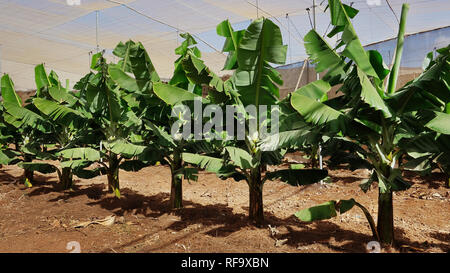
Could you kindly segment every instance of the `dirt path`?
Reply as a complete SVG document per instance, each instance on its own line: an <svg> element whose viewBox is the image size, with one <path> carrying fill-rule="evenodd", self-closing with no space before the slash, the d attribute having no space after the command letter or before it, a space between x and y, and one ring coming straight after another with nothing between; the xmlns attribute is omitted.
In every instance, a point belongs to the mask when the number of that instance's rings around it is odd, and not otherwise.
<svg viewBox="0 0 450 273"><path fill-rule="evenodd" d="M265 217L269 226L275 227L278 234L273 237L268 227L256 228L247 223L248 189L244 182L222 181L212 174L201 174L198 182L184 182L184 209L171 213L168 207L169 186L169 170L162 166L146 168L137 173L120 172L123 198L119 200L104 194L105 176L89 180L77 180L78 189L70 192L60 192L54 175L42 176L36 174L37 182L32 189L27 189L20 183L22 170L14 166L4 166L0 171L0 252L70 252L66 248L68 242L79 241L82 252L365 252L367 243L372 240L370 230L362 212L356 209L330 220L312 223L302 223L292 215L298 210L330 200L354 198L366 206L376 218L376 191L372 190L366 195L357 186L365 176L364 171L330 170L333 184L293 187L281 182L267 182L264 189ZM396 233L400 248L391 251L422 252L450 252L450 190L443 187L443 178L436 174L426 179L409 175L407 179L415 184L407 191L395 195L394 202ZM116 224L109 226L93 225L83 228L73 228L77 223L104 218L115 214Z"/></svg>

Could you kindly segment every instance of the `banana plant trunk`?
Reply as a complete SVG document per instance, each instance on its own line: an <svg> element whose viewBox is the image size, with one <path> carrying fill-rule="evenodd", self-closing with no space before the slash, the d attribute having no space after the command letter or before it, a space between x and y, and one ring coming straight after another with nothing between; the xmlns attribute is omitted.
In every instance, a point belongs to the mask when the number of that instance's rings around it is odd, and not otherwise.
<svg viewBox="0 0 450 273"><path fill-rule="evenodd" d="M261 167L256 167L258 168L253 169L251 173L251 181L249 181L249 218L256 226L260 226L264 223L263 202L263 186L261 178Z"/></svg>
<svg viewBox="0 0 450 273"><path fill-rule="evenodd" d="M393 196L391 191L385 193L379 192L378 209L378 216L377 231L380 238L380 243L386 246L392 246L394 242L394 229L393 206Z"/></svg>
<svg viewBox="0 0 450 273"><path fill-rule="evenodd" d="M24 176L26 180L27 178L29 182L33 182L34 172L35 171L24 169ZM25 154L24 157L24 162L32 162L32 157L29 155Z"/></svg>
<svg viewBox="0 0 450 273"><path fill-rule="evenodd" d="M171 208L174 209L178 209L183 207L182 200L182 177L176 172L182 168L182 162L181 153L177 151L175 151L173 157L173 162L171 168L171 189L170 200Z"/></svg>
<svg viewBox="0 0 450 273"><path fill-rule="evenodd" d="M311 168L317 168L319 167L318 158L318 148L320 148L316 145L313 145L311 151Z"/></svg>
<svg viewBox="0 0 450 273"><path fill-rule="evenodd" d="M73 176L72 169L70 168L63 168L61 172L60 181L61 185L62 185L64 190L67 190L72 188L73 186Z"/></svg>
<svg viewBox="0 0 450 273"><path fill-rule="evenodd" d="M119 176L119 165L120 161L117 154L111 153L109 159L109 168L107 172L108 184L108 190L109 192L113 192L116 196L116 197L120 198Z"/></svg>

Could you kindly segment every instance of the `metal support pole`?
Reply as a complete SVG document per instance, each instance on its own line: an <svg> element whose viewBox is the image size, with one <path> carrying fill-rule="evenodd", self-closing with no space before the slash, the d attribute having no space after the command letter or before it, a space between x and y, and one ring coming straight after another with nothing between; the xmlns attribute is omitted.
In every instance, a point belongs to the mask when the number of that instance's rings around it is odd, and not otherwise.
<svg viewBox="0 0 450 273"><path fill-rule="evenodd" d="M312 6L313 10L313 27L315 31L316 28L316 16L315 9L316 5L315 4L315 0L313 0L313 8Z"/></svg>
<svg viewBox="0 0 450 273"><path fill-rule="evenodd" d="M96 14L96 46L97 54L100 50L99 43L99 32L98 34L99 28L99 12L97 9Z"/></svg>
<svg viewBox="0 0 450 273"><path fill-rule="evenodd" d="M259 17L259 2L260 1L256 0L256 4L257 16L257 20Z"/></svg>
<svg viewBox="0 0 450 273"><path fill-rule="evenodd" d="M103 149L103 144L101 140L100 142L100 153L101 153ZM103 162L103 157L100 157L100 162Z"/></svg>
<svg viewBox="0 0 450 273"><path fill-rule="evenodd" d="M320 144L319 146L318 152L319 154L319 163L320 169L323 169L323 158L321 154L322 148Z"/></svg>
<svg viewBox="0 0 450 273"><path fill-rule="evenodd" d="M315 31L316 29L316 5L315 0L313 0L313 27ZM319 165L320 169L323 169L323 158L321 154L322 148L320 144L318 148L319 161ZM320 78L320 77L319 73L316 73L316 80L319 80ZM321 181L321 185L323 182L324 181Z"/></svg>
<svg viewBox="0 0 450 273"><path fill-rule="evenodd" d="M309 63L309 59L305 59L300 72L297 82L296 86L294 90L295 91L297 90L300 84L302 76L303 76L303 73L307 64L308 61ZM308 82L308 79L307 80Z"/></svg>
<svg viewBox="0 0 450 273"><path fill-rule="evenodd" d="M88 65L89 69L91 69L92 55L92 51L91 51L89 52L88 53Z"/></svg>
<svg viewBox="0 0 450 273"><path fill-rule="evenodd" d="M316 30L316 9L315 9L316 7L315 0L313 0L313 8L312 6L313 10L313 29ZM320 76L318 72L316 75L316 79L319 80L320 78Z"/></svg>
<svg viewBox="0 0 450 273"><path fill-rule="evenodd" d="M291 39L290 26L290 22L288 13L287 12L286 16L288 27L288 46L290 58L290 63L292 63L292 54Z"/></svg>

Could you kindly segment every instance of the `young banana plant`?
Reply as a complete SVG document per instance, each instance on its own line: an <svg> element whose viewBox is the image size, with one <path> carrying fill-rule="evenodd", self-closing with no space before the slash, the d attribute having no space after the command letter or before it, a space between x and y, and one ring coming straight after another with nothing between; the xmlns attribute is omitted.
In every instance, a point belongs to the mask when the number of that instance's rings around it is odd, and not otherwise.
<svg viewBox="0 0 450 273"><path fill-rule="evenodd" d="M0 165L13 165L21 161L19 158L22 155L17 150L18 146L21 136L17 131L15 127L5 121L3 114L5 110L3 104L3 100L0 104L0 112L2 113L0 116ZM11 144L15 144L14 148L9 145Z"/></svg>
<svg viewBox="0 0 450 273"><path fill-rule="evenodd" d="M24 168L25 185L31 187L32 185L34 170L33 168L27 168L27 164L33 164L32 161L38 157L43 157L41 143L47 143L47 141L51 132L51 124L38 114L38 110L34 108L32 104L23 105L21 98L17 94L14 88L14 84L7 73L1 78L1 88L3 100L3 118L5 122L16 129L16 133L14 139L16 146L16 152L9 149L5 150L9 159L7 160L16 161L19 159L15 156L20 154L21 157L19 165L20 167ZM41 171L44 172L50 172L45 166Z"/></svg>
<svg viewBox="0 0 450 273"><path fill-rule="evenodd" d="M398 142L407 129L402 121L403 109L410 104L410 100L401 100L401 105L395 105L395 85L401 58L401 49L403 45L400 41L396 51L396 57L392 72L386 68L379 53L375 51L365 51L358 38L350 20L359 12L355 9L342 3L338 0L328 0L331 17L331 23L334 27L327 36L331 38L338 34L342 34L337 46L333 49L316 30L311 30L305 37L305 48L310 57L315 63L317 72L327 71L323 79L309 84L299 89L292 95L291 104L307 122L332 135L357 144L361 147L368 147L363 154L374 174L360 186L366 192L373 182L377 180L379 191L377 229L372 228L375 237L384 244L391 245L394 241L393 203L392 192L409 189L410 184L403 180L398 160L403 152L398 146ZM334 216L340 210L338 204L346 203L334 201L327 205L308 209L297 214L302 216L303 220L324 219L323 215ZM335 85L341 85L339 90L343 95L322 102L310 94L325 94ZM398 41L403 40L406 17L408 5L403 5ZM383 80L390 74L388 89L385 91ZM353 207L356 202L349 202ZM341 213L347 211L346 207Z"/></svg>
<svg viewBox="0 0 450 273"><path fill-rule="evenodd" d="M201 96L201 86L189 82L182 64L186 55L194 50L189 47L196 42L189 34L182 34L186 39L180 47L176 49L176 53L182 55L175 63L175 72L170 85L162 84L143 45L132 41L119 44L114 51L115 55L121 58L119 65L109 67L109 74L114 82L119 86L124 94L123 98L127 101L133 111L143 122L141 128L142 139L146 148L138 158L143 164L150 165L158 162L169 166L171 171L171 193L170 202L172 209L182 208L182 178L196 179L195 170L191 168L186 168L181 156L182 152L191 144L187 141L174 138L171 134L171 128L174 121L171 117L171 110L174 105L193 98ZM158 97L157 89L163 97L168 96L179 101L173 103L169 98L167 102ZM186 92L187 96L183 98Z"/></svg>
<svg viewBox="0 0 450 273"><path fill-rule="evenodd" d="M82 168L89 166L92 161L96 159L99 155L98 151L86 148L75 148L79 145L84 144L91 128L88 123L88 113L83 113L76 109L79 102L75 95L61 85L57 75L52 71L48 76L42 64L35 67L36 75L37 91L27 106L28 108L33 110L33 114L24 109L18 108L13 111L9 105L12 101L13 96L15 92L12 85L8 85L7 77L5 80L5 88L6 101L9 112L14 114L16 118L26 119L28 115L32 115L40 122L44 124L49 128L47 132L40 137L40 142L33 144L24 145L22 149L28 156L32 155L34 159L40 160L40 162L21 162L19 165L29 173L36 171L46 174L56 172L63 189L70 189L73 185L73 173ZM24 130L32 123L22 123L19 129ZM59 161L59 165L45 162L42 160L54 160ZM80 160L76 161L70 161L77 157L78 152ZM40 145L44 143L44 148L42 151ZM27 179L31 182L30 178Z"/></svg>
<svg viewBox="0 0 450 273"><path fill-rule="evenodd" d="M181 121L186 122L191 122L192 116L187 112L183 113L184 108L177 112L177 108L196 99L202 100L201 96L195 94L183 89L166 84L160 83L154 83L154 93L160 97L163 103L165 103L171 111L166 113L167 115L164 122L148 119L145 120L145 130L150 133L153 143L158 146L161 154L160 163L170 166L171 176L171 185L170 204L172 209L183 208L182 187L183 178L190 180L197 180L197 170L188 166L184 160L183 153L187 151L197 150L199 153L206 148L207 150L210 145L203 144L199 141L192 140L189 136L178 133L173 133L172 128L177 127L176 123ZM173 118L170 113L180 113L181 119Z"/></svg>
<svg viewBox="0 0 450 273"><path fill-rule="evenodd" d="M53 168L57 173L63 189L69 189L73 187L73 174L84 178L83 169L89 166L94 162L100 160L100 152L88 147L82 147L88 145L98 137L95 134L95 125L92 121L92 117L89 112L85 111L83 107L83 103L76 94L63 87L53 70L48 77L42 64L36 67L36 82L39 82L42 86L32 100L33 105L40 111L41 116L51 123L52 133L48 143L54 144L54 148L46 151L49 159L58 160L60 165L59 167L49 163L39 163L41 170L45 165L48 170ZM38 165L28 164L27 167L32 168Z"/></svg>
<svg viewBox="0 0 450 273"><path fill-rule="evenodd" d="M414 104L415 108L404 110L410 115L405 115L404 122L407 123L413 133L410 137L400 142L400 146L408 153L408 161L405 165L405 169L421 172L423 174L427 174L437 167L446 175L446 185L450 188L450 46L436 50L438 54L435 59L431 51L424 60L424 71L419 77L407 84L396 93L405 94L398 97L398 100L410 97ZM414 111L419 107L420 111Z"/></svg>
<svg viewBox="0 0 450 273"><path fill-rule="evenodd" d="M267 165L280 165L285 152L283 146L292 141L292 137L299 135L299 131L277 131L277 126L268 126L278 116L282 117L280 124L284 123L285 114L280 112L277 106L282 103L278 100L279 92L277 85L282 83L280 76L270 63L281 64L285 62L286 54L286 47L282 43L281 31L271 20L261 18L253 21L247 29L242 31L234 31L227 20L217 26L217 34L226 37L224 51L229 53L225 66L226 69L235 69L233 76L224 86L227 96L223 96L221 102L226 114L226 122L222 122L222 128L214 128L219 132L225 135L220 146L222 151L220 157L203 154L183 153L183 160L208 171L216 173L221 178L232 178L238 181L245 180L249 187L249 218L257 225L264 224L263 199L263 185L268 180L279 179L292 185L302 185L311 184L319 181L327 176L327 172L322 170L306 170L293 166L287 169L268 172L264 171ZM216 98L216 90L212 89L209 97ZM268 127L272 130L271 134L263 134ZM230 114L229 109L235 111ZM240 133L238 128L243 128Z"/></svg>
<svg viewBox="0 0 450 273"><path fill-rule="evenodd" d="M169 165L171 172L171 190L170 203L172 208L182 208L182 178L196 180L198 170L189 166L182 155L187 152L210 153L215 153L214 141L210 141L194 138L192 134L188 134L173 132L172 128L183 127L182 123L194 124L203 128L204 122L203 118L199 117L197 112L194 108L195 105L202 107L210 103L210 99L206 99L202 98L202 92L203 86L207 86L211 88L215 95L213 99L216 103L231 95L226 92L225 87L225 83L215 74L208 69L201 59L201 54L196 45L195 39L190 34L186 33L180 35L185 39L180 46L174 52L180 56L175 62L175 69L174 74L169 84L155 83L153 93L161 102L160 106L165 109L155 109L166 116L156 119L151 115L146 115L145 120L146 129L153 137L153 142L159 146L163 156L159 162Z"/></svg>
<svg viewBox="0 0 450 273"><path fill-rule="evenodd" d="M93 56L91 69L94 70L87 75L75 85L75 89L79 90L79 96L80 100L85 101L85 111L89 112L92 116L92 120L95 124L101 137L96 139L96 143L90 143L91 147L98 149L101 140L104 150L100 154L100 159L96 162L102 166L93 170L82 170L87 175L92 176L104 174L106 173L108 181L108 189L114 193L117 198L120 198L119 175L119 169L122 168L126 170L136 170L142 167L141 163L137 158L145 149L139 132L142 122L134 113L131 109L132 107L124 97L129 94L121 93L121 88L111 77L111 71L117 71L119 66L126 66L127 64L122 62L118 64L107 64L102 52Z"/></svg>

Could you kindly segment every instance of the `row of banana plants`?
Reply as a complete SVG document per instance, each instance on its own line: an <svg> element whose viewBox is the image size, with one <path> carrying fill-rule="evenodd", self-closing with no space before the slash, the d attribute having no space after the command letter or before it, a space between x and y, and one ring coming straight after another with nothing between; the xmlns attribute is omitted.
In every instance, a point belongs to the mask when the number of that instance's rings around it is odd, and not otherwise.
<svg viewBox="0 0 450 273"><path fill-rule="evenodd" d="M25 185L32 187L34 172L57 173L62 189L74 189L73 176L87 179L106 174L108 190L120 199L119 170L134 171L157 164L170 167L170 205L174 210L183 207L182 188L184 180L197 180L199 170L216 173L219 178L246 182L249 189L249 219L257 225L264 224L263 187L266 181L277 180L294 186L307 185L322 181L329 175L326 170L307 168L301 164L285 164L285 154L294 151L309 151L311 147L323 146L322 154L332 154L329 163L349 163L352 168L368 168L373 174L360 187L366 191L376 184L379 191L377 224L364 206L354 200L335 200L295 213L301 221L327 220L356 206L364 210L375 238L388 246L394 243L393 191L407 190L410 184L401 177L404 169L428 173L436 167L448 174L450 166L449 139L450 135L449 47L438 50L439 56L428 55L421 75L396 91L407 10L406 4L402 13L396 58L392 70L387 68L378 52L364 50L350 21L359 11L336 0L328 0L332 29L327 37L340 37L336 47L330 46L324 38L313 29L305 37L305 47L318 72L327 72L323 78L300 88L283 100L279 98L279 86L284 82L272 65L285 63L287 49L278 26L266 18L255 19L245 30L234 30L227 20L217 25L217 34L226 39L223 50L228 55L224 68L234 73L225 81L206 66L193 36L187 33L181 35L184 40L174 52L180 57L175 61L173 77L166 83L161 80L146 50L141 43L130 41L118 44L112 53L118 58L118 63L108 63L101 52L92 57L91 71L76 84L73 91L62 84L55 72L47 73L43 64L35 67L36 94L26 102L21 101L9 76L5 74L1 80L2 95L0 129L0 164L17 164L24 169ZM341 95L329 100L327 94L335 85Z"/></svg>

